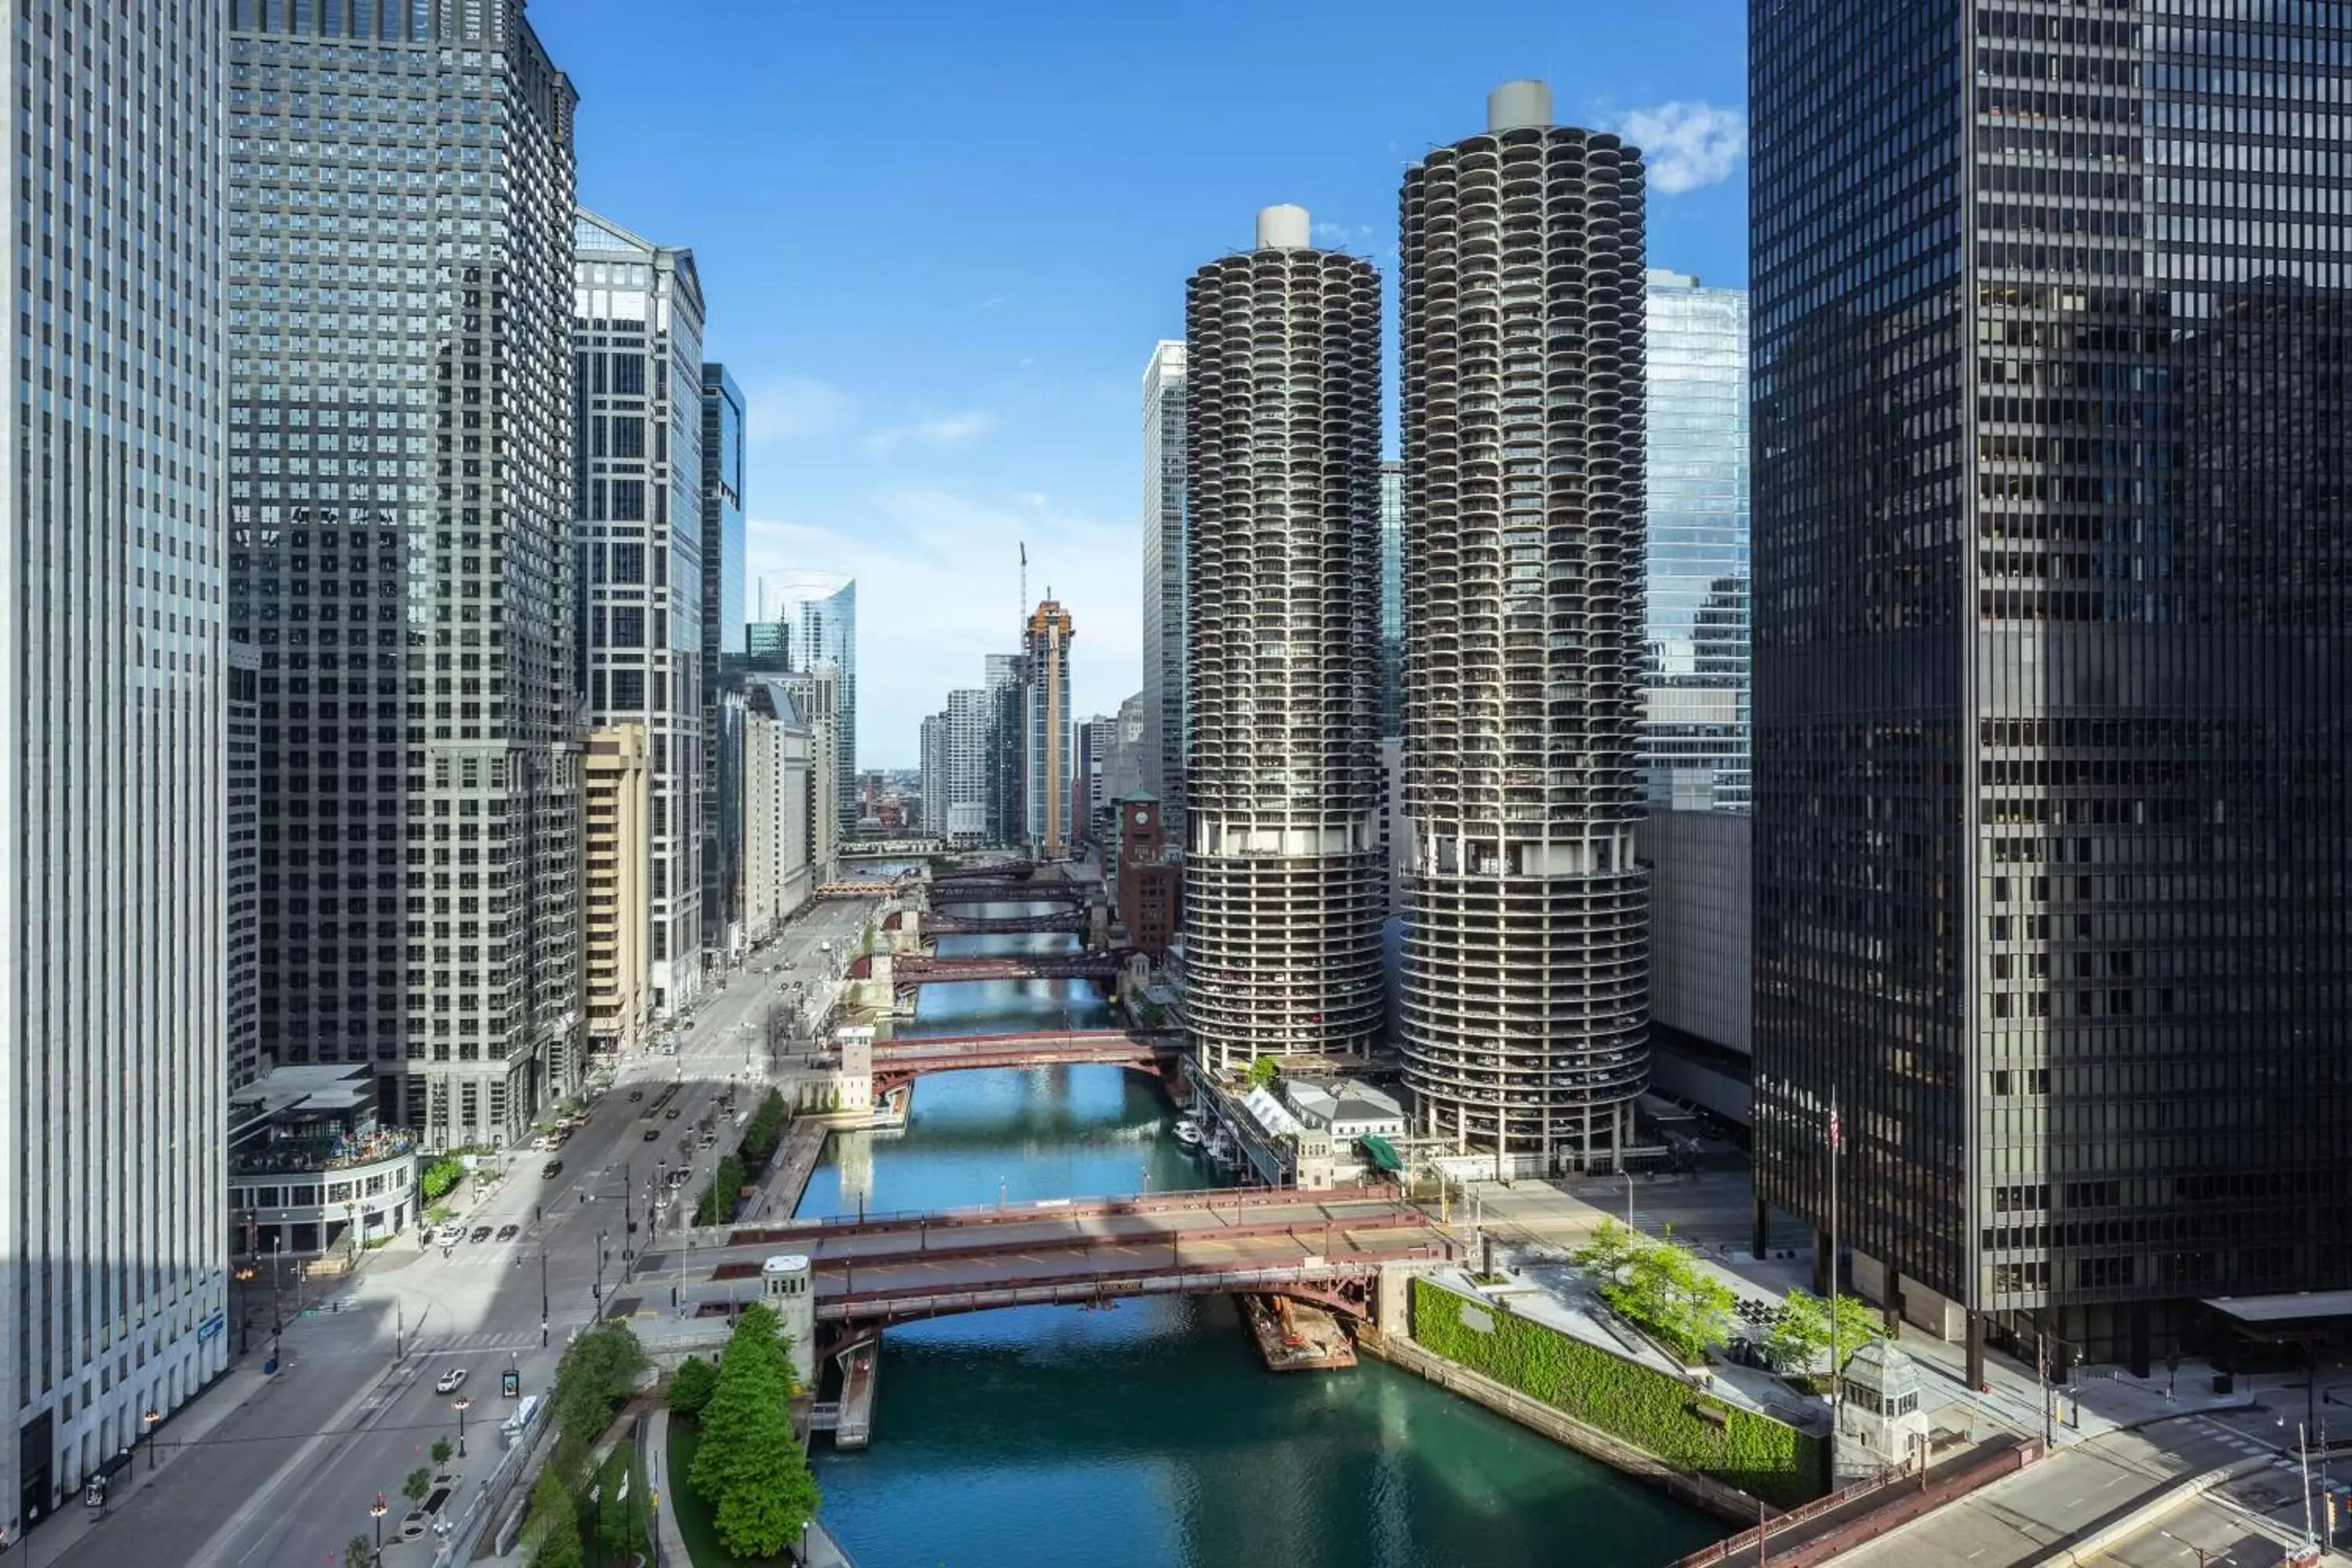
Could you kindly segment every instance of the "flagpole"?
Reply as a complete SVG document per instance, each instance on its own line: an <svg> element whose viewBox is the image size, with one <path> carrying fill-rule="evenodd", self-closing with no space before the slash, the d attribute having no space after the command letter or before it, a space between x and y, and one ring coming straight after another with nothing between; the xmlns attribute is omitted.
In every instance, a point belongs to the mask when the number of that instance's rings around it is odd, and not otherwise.
<svg viewBox="0 0 2352 1568"><path fill-rule="evenodd" d="M1837 1092L1832 1086L1829 1120L1830 1165L1829 1223L1829 1251L1827 1273L1827 1303L1829 1311L1832 1424L1827 1447L1828 1460L1827 1487L1833 1492L1837 1488L1836 1453L1842 1406L1842 1365L1839 1360L1838 1324L1839 1316L1838 1163L1842 1141Z"/></svg>

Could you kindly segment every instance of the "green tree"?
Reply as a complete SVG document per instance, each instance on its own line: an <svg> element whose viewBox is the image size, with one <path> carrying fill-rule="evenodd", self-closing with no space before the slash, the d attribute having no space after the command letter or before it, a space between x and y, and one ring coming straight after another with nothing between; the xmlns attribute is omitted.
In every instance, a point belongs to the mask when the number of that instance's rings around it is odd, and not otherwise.
<svg viewBox="0 0 2352 1568"><path fill-rule="evenodd" d="M521 1538L530 1550L532 1568L584 1568L579 1522L571 1487L553 1466L547 1468L534 1485Z"/></svg>
<svg viewBox="0 0 2352 1568"><path fill-rule="evenodd" d="M1775 1370L1785 1373L1811 1373L1830 1351L1832 1340L1829 1303L1802 1290L1790 1291L1762 1342L1764 1354ZM1836 1350L1842 1363L1865 1344L1885 1339L1884 1330L1877 1313L1859 1298L1841 1293L1836 1300Z"/></svg>
<svg viewBox="0 0 2352 1568"><path fill-rule="evenodd" d="M409 1472L404 1483L403 1493L413 1503L421 1504L430 1493L433 1486L433 1471L427 1468L420 1466Z"/></svg>
<svg viewBox="0 0 2352 1568"><path fill-rule="evenodd" d="M378 1559L370 1538L364 1535L354 1535L345 1546L344 1560L349 1568L375 1568Z"/></svg>
<svg viewBox="0 0 2352 1568"><path fill-rule="evenodd" d="M551 1414L557 1426L556 1450L550 1468L562 1477L567 1487L578 1488L591 1449L648 1364L641 1344L625 1324L606 1323L582 1334L566 1348L557 1368Z"/></svg>
<svg viewBox="0 0 2352 1568"><path fill-rule="evenodd" d="M431 1448L430 1453L436 1464L446 1466L454 1455L454 1447L447 1438L436 1440Z"/></svg>
<svg viewBox="0 0 2352 1568"><path fill-rule="evenodd" d="M1670 1239L1652 1242L1612 1220L1604 1220L1572 1260L1599 1279L1599 1294L1612 1309L1659 1340L1685 1362L1698 1360L1725 1339L1737 1298L1731 1289L1703 1270L1695 1257Z"/></svg>
<svg viewBox="0 0 2352 1568"><path fill-rule="evenodd" d="M746 1175L744 1163L738 1154L729 1154L720 1160L709 1184L703 1193L693 1217L697 1226L721 1226L732 1223Z"/></svg>
<svg viewBox="0 0 2352 1568"><path fill-rule="evenodd" d="M674 1376L667 1396L668 1408L674 1413L689 1416L698 1416L709 1402L718 1384L719 1371L716 1363L698 1358L689 1358L681 1363Z"/></svg>
<svg viewBox="0 0 2352 1568"><path fill-rule="evenodd" d="M688 1480L712 1509L720 1542L738 1556L764 1557L780 1554L817 1509L821 1495L791 1427L788 1405L793 1381L786 1340L773 1310L757 1304L743 1310L721 1356L715 1388L701 1417L701 1438Z"/></svg>
<svg viewBox="0 0 2352 1568"><path fill-rule="evenodd" d="M634 1514L639 1492L625 1450L615 1457L620 1462L606 1468L598 1493L596 1527L599 1539L607 1550L606 1561L632 1543Z"/></svg>
<svg viewBox="0 0 2352 1568"><path fill-rule="evenodd" d="M1244 1088L1253 1089L1270 1087L1278 1076L1278 1065L1274 1058L1262 1056L1254 1058L1244 1079Z"/></svg>
<svg viewBox="0 0 2352 1568"><path fill-rule="evenodd" d="M1582 1247L1572 1254L1571 1260L1577 1267L1598 1278L1614 1278L1620 1274L1646 1243L1637 1233L1614 1219L1603 1218Z"/></svg>

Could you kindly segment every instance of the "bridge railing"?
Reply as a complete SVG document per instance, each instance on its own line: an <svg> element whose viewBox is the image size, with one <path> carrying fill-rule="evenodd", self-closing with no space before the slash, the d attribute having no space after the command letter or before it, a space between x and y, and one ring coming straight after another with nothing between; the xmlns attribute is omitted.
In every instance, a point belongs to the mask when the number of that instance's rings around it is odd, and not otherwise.
<svg viewBox="0 0 2352 1568"><path fill-rule="evenodd" d="M1314 1191L1235 1188L1182 1189L1078 1199L1066 1198L941 1210L877 1210L780 1226L730 1227L725 1246L731 1247L814 1241L870 1228L1007 1225L1110 1213L1150 1213L1195 1208L1210 1213L1270 1206L1313 1206L1397 1201L1392 1188L1361 1185Z"/></svg>
<svg viewBox="0 0 2352 1568"><path fill-rule="evenodd" d="M1450 1259L1454 1249L1449 1242L1434 1241L1406 1248L1366 1249L1320 1262L1292 1265L1181 1265L1139 1275L1106 1271L1013 1280L1000 1285L914 1294L887 1289L821 1297L814 1310L818 1321L840 1322L883 1317L936 1316L1014 1304L1067 1303L1116 1295L1247 1291L1276 1286L1323 1282L1362 1276L1382 1262Z"/></svg>

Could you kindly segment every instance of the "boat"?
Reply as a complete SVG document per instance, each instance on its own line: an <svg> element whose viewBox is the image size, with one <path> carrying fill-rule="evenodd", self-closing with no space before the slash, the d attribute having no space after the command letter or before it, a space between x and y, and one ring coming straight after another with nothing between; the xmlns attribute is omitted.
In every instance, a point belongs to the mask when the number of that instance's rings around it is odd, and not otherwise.
<svg viewBox="0 0 2352 1568"><path fill-rule="evenodd" d="M1178 1142L1189 1147L1199 1147L1203 1142L1204 1136L1196 1121L1189 1118L1179 1118L1174 1125L1173 1133Z"/></svg>

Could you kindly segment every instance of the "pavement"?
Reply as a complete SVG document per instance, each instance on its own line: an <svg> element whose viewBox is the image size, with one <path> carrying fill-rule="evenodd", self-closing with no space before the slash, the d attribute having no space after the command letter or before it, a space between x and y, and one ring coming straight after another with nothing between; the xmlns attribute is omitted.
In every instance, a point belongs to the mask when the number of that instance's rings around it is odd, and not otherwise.
<svg viewBox="0 0 2352 1568"><path fill-rule="evenodd" d="M487 1482L503 1453L499 1372L515 1367L524 1394L545 1392L562 1347L620 1288L633 1242L623 1215L644 1226L679 1220L730 1141L689 1154L695 1170L679 1204L648 1215L659 1163L679 1159L677 1139L740 1079L759 1075L756 1038L767 1002L796 978L819 988L835 975L876 906L872 900L820 901L702 999L674 1058L643 1052L625 1061L588 1123L555 1155L518 1148L501 1180L461 1192L464 1227L515 1226L514 1237L420 1247L409 1235L373 1253L283 1329L281 1371L268 1378L257 1371L269 1348L265 1303L249 1350L221 1382L158 1430L155 1455L141 1454L136 1484L100 1517L78 1506L61 1510L28 1536L26 1562L76 1568L151 1568L157 1563L244 1568L336 1562L352 1536L373 1533L370 1507L380 1491L392 1501L391 1526L405 1510L402 1481L439 1439L459 1437L456 1397L466 1397L467 1456L446 1466L458 1477L450 1514ZM677 1083L678 1119L643 1116L665 1082ZM390 1547L389 1559L425 1568L433 1559L417 1546ZM441 1374L462 1367L468 1375L460 1394L436 1392ZM555 1178L540 1174L550 1159L562 1162Z"/></svg>

